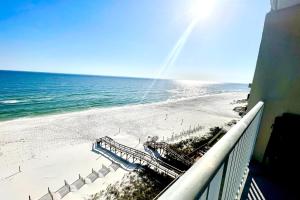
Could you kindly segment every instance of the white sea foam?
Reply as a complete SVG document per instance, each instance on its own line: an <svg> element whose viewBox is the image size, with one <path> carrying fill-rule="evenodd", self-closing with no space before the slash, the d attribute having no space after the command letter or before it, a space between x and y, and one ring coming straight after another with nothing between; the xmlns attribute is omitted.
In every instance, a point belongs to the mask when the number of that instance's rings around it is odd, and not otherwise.
<svg viewBox="0 0 300 200"><path fill-rule="evenodd" d="M15 100L2 100L4 101L0 101L0 103L5 104L16 104L20 102L21 102L23 101Z"/></svg>
<svg viewBox="0 0 300 200"><path fill-rule="evenodd" d="M35 101L49 101L54 99L54 97L43 97L45 98L40 98L32 99Z"/></svg>
<svg viewBox="0 0 300 200"><path fill-rule="evenodd" d="M38 102L43 101L49 101L53 99L52 97L47 97L43 98L35 99L21 100L17 100L13 99L9 100L4 100L0 101L0 104L15 104L29 102L31 102L40 101Z"/></svg>

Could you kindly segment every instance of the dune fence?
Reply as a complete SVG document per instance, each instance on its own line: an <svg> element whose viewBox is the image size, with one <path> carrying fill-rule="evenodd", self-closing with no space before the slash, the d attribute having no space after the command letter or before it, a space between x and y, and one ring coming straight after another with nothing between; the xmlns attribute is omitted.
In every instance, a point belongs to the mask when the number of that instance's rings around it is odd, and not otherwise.
<svg viewBox="0 0 300 200"><path fill-rule="evenodd" d="M48 192L40 198L37 200L56 200L61 199L65 196L71 192L74 192L78 190L84 186L84 185L92 183L98 179L98 178L102 178L104 177L111 172L110 166L115 172L119 167L120 169L120 165L116 163L112 162L112 164L108 167L102 164L102 168L97 171L96 172L93 168L91 173L84 178L79 174L78 179L74 181L74 182L70 184L65 180L64 181L64 185L57 190L52 192L48 186ZM29 196L29 200L32 200L31 196Z"/></svg>
<svg viewBox="0 0 300 200"><path fill-rule="evenodd" d="M166 139L165 142L173 142L183 138L184 137L188 137L197 132L204 129L204 127L198 124L197 126L192 127L190 126L188 130L183 130L178 134L172 134L172 136L171 137Z"/></svg>

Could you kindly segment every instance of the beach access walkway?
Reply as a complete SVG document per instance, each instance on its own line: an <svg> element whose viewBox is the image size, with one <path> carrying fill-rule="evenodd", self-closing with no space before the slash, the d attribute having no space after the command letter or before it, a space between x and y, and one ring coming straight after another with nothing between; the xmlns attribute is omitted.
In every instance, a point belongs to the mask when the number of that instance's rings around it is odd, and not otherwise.
<svg viewBox="0 0 300 200"><path fill-rule="evenodd" d="M188 157L184 155L182 155L178 153L172 149L171 149L169 144L165 142L145 141L147 142L144 143L144 147L153 149L154 150L159 151L159 152L161 155L166 154L170 155L170 156L188 166L191 166L193 164L193 160Z"/></svg>
<svg viewBox="0 0 300 200"><path fill-rule="evenodd" d="M106 136L96 140L96 144L94 146L95 149L105 149L111 152L125 160L129 162L141 165L145 165L158 172L163 173L170 176L171 177L176 178L183 174L184 172L170 165L143 152L127 146L118 143L111 138Z"/></svg>

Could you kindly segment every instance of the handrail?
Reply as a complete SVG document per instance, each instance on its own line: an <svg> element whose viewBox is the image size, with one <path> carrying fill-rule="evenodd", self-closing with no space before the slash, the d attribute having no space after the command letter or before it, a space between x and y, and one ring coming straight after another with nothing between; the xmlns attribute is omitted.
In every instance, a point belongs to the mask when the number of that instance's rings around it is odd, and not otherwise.
<svg viewBox="0 0 300 200"><path fill-rule="evenodd" d="M249 111L243 118L220 139L206 154L202 157L166 191L158 198L163 200L166 199L179 200L183 199L187 200L192 199L209 199L233 199L231 198L225 198L223 193L228 192L224 186L228 187L231 192L236 192L239 188L235 188L236 182L241 181L242 172L249 162L255 142L264 103L259 101L256 106ZM213 179L214 180L215 188L210 188ZM235 194L230 194L233 198ZM229 186L232 183L234 187Z"/></svg>

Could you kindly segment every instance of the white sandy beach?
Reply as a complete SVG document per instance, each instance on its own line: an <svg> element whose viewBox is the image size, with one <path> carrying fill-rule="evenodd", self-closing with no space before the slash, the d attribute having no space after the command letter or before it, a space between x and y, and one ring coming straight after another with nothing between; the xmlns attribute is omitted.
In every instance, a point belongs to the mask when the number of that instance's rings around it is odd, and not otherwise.
<svg viewBox="0 0 300 200"><path fill-rule="evenodd" d="M38 199L47 192L47 187L54 191L63 185L65 180L71 183L78 178L79 173L84 177L91 173L91 169L100 169L102 164L109 166L111 161L91 151L92 145L96 138L107 136L111 137L120 143L139 149L143 149L142 143L150 136L158 136L165 139L171 137L172 133L176 134L183 130L187 130L191 126L200 125L206 127L199 134L205 133L210 128L214 126L221 126L233 119L239 119L238 114L232 110L238 104L230 104L235 100L246 98L246 93L228 93L183 100L174 102L156 103L152 104L100 109L92 109L84 111L29 118L23 118L4 122L0 122L0 189L1 199L10 200L27 200L30 193L32 199ZM90 195L106 188L108 184L121 180L126 171L120 168L116 171L112 171L104 178L97 179L94 183L83 186L79 191L68 194L64 199L85 199ZM18 172L18 166L21 166L21 173Z"/></svg>

